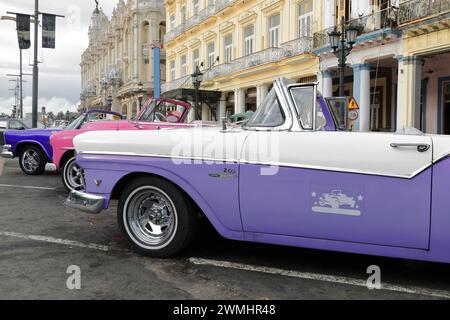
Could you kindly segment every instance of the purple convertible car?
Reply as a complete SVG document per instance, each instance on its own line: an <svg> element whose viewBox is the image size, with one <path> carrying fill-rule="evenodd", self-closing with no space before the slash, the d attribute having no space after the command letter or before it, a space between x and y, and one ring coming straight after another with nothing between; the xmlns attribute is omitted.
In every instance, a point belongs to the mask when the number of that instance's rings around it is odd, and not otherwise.
<svg viewBox="0 0 450 320"><path fill-rule="evenodd" d="M50 138L53 133L61 131L63 129L53 128L48 129L7 130L4 134L4 145L1 150L0 156L4 158L12 158L19 157L19 164L23 172L28 175L39 175L45 172L46 163L52 163L53 151L50 142ZM73 130L81 128L86 122L95 121L100 118L104 119L110 116L116 117L123 120L123 116L119 113L102 110L89 110L84 113L76 120L67 126L64 130Z"/></svg>
<svg viewBox="0 0 450 320"><path fill-rule="evenodd" d="M243 127L200 128L135 132L93 132L82 134L75 139L78 163L85 171L86 192L73 191L68 198L69 206L96 213L109 206L111 199L119 198L117 215L120 228L131 245L142 254L164 257L175 255L186 246L196 230L198 214L204 215L222 236L231 239L339 251L450 263L450 158L450 136L425 135L411 129L410 134L398 133L349 132L337 124L332 101L324 100L316 91L316 84L295 84L280 78L253 117Z"/></svg>

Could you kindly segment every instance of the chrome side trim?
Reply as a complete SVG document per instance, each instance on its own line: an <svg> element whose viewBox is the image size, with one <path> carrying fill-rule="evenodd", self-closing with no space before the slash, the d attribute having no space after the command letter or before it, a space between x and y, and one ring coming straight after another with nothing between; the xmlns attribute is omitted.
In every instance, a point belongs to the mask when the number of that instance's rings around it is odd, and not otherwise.
<svg viewBox="0 0 450 320"><path fill-rule="evenodd" d="M113 152L115 153L107 152L79 152L78 155L103 155L122 156L145 157L149 157L169 159L177 159L197 161L215 162L232 163L237 163L241 162L240 160L232 159L209 158L205 157L183 156L177 156L157 154L140 154L129 152Z"/></svg>
<svg viewBox="0 0 450 320"><path fill-rule="evenodd" d="M14 157L14 155L11 150L12 150L12 146L10 145L4 145L2 148L0 155L3 158L9 159L13 159Z"/></svg>
<svg viewBox="0 0 450 320"><path fill-rule="evenodd" d="M317 166L278 162L266 162L250 161L243 159L238 160L234 159L206 158L208 157L179 156L151 154L140 154L128 152L82 152L78 154L89 155L101 155L122 156L145 157L149 157L169 159L175 159L196 161L215 162L229 163L248 164L267 166L290 168L308 169L315 170L359 174L384 177L389 177L407 179L412 179L433 165L435 162L429 164L420 168L411 174L385 174L374 172L334 167L329 167Z"/></svg>
<svg viewBox="0 0 450 320"><path fill-rule="evenodd" d="M94 195L74 190L69 195L65 203L68 207L90 213L97 214L103 210L104 198L101 196Z"/></svg>

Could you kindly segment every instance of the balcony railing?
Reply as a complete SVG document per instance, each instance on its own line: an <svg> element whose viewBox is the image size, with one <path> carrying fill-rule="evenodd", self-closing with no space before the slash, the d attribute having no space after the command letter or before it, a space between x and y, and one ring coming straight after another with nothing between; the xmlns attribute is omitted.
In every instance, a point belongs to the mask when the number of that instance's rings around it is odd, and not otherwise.
<svg viewBox="0 0 450 320"><path fill-rule="evenodd" d="M216 14L224 9L228 6L235 2L237 0L216 0L215 3L208 6L200 11L196 14L195 14L184 22L177 26L172 30L165 35L164 40L165 42L169 42L182 33L183 33L206 20L211 16Z"/></svg>
<svg viewBox="0 0 450 320"><path fill-rule="evenodd" d="M359 35L368 33L387 28L392 29L398 27L398 8L391 7L380 11L374 12L368 15L358 18L352 19L346 22L346 24L356 27L359 31ZM328 34L329 32L333 31L334 27L332 27L321 31L314 34L314 49L330 46L330 42Z"/></svg>
<svg viewBox="0 0 450 320"><path fill-rule="evenodd" d="M313 38L311 37L301 37L294 40L281 44L281 47L284 51L284 55L285 57L289 57L308 52L312 52L313 42Z"/></svg>
<svg viewBox="0 0 450 320"><path fill-rule="evenodd" d="M191 77L192 76L188 75L165 83L161 85L161 90L163 93L166 92L177 89L181 88L185 88L189 86L191 86Z"/></svg>
<svg viewBox="0 0 450 320"><path fill-rule="evenodd" d="M284 49L280 48L269 48L234 60L230 63L218 65L207 72L204 77L204 80L211 80L219 77L224 76L243 70L268 63L275 62L281 60L285 56Z"/></svg>
<svg viewBox="0 0 450 320"><path fill-rule="evenodd" d="M411 1L404 2L399 5L399 24L401 25L405 24L428 17L436 15L447 12L450 12L450 0L409 0Z"/></svg>
<svg viewBox="0 0 450 320"><path fill-rule="evenodd" d="M282 44L280 48L269 48L234 60L230 63L221 64L214 67L205 73L203 80L206 81L225 76L247 69L258 66L277 61L307 52L312 52L312 38L308 37L302 37ZM163 84L162 91L165 92L182 87L190 87L191 85L189 75Z"/></svg>
<svg viewBox="0 0 450 320"><path fill-rule="evenodd" d="M81 94L81 98L85 98L92 97L96 96L96 86L94 84L90 83L85 86L84 90L82 90Z"/></svg>

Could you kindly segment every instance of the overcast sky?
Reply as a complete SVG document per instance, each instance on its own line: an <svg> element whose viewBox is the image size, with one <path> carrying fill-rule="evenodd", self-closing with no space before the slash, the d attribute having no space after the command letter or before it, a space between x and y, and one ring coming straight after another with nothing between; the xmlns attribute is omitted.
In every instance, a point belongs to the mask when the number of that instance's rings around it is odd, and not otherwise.
<svg viewBox="0 0 450 320"><path fill-rule="evenodd" d="M79 102L81 77L80 76L80 63L81 55L88 45L88 29L91 15L95 7L95 0L40 0L40 11L66 15L65 19L57 18L56 33L56 49L45 49L39 48L39 59L43 62L39 66L39 111L42 106L46 106L48 111L56 112L70 110L75 111ZM14 92L8 90L14 87L15 83L8 81L13 79L6 76L9 72L16 75L19 71L19 53L15 22L0 20L0 112L10 114L14 100ZM0 0L0 16L5 16L7 11L32 14L34 10L34 0ZM24 85L24 112L31 112L32 80L30 76L25 76L27 81ZM32 48L23 51L24 73L31 73L32 69L30 65L33 60L33 36L32 39ZM117 0L100 0L100 5L107 16L110 17ZM33 26L31 31L33 35Z"/></svg>

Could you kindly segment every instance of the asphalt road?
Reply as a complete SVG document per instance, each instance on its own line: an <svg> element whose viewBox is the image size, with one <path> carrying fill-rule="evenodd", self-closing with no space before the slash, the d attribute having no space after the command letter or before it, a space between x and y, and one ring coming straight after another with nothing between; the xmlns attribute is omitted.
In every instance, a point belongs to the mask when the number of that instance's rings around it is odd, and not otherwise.
<svg viewBox="0 0 450 320"><path fill-rule="evenodd" d="M433 299L450 298L450 286L449 265L293 248L244 243L225 240L207 227L202 228L197 241L182 257L166 260L143 257L131 251L121 236L116 223L116 206L98 216L85 214L67 208L63 205L67 195L57 173L50 173L36 177L27 177L20 171L17 160L6 160L3 174L0 178L0 299L255 299L259 300L272 299ZM369 290L365 285L368 275L366 271L372 264L380 267L383 290ZM74 265L81 269L81 290L68 290L66 283L68 277L67 268Z"/></svg>

